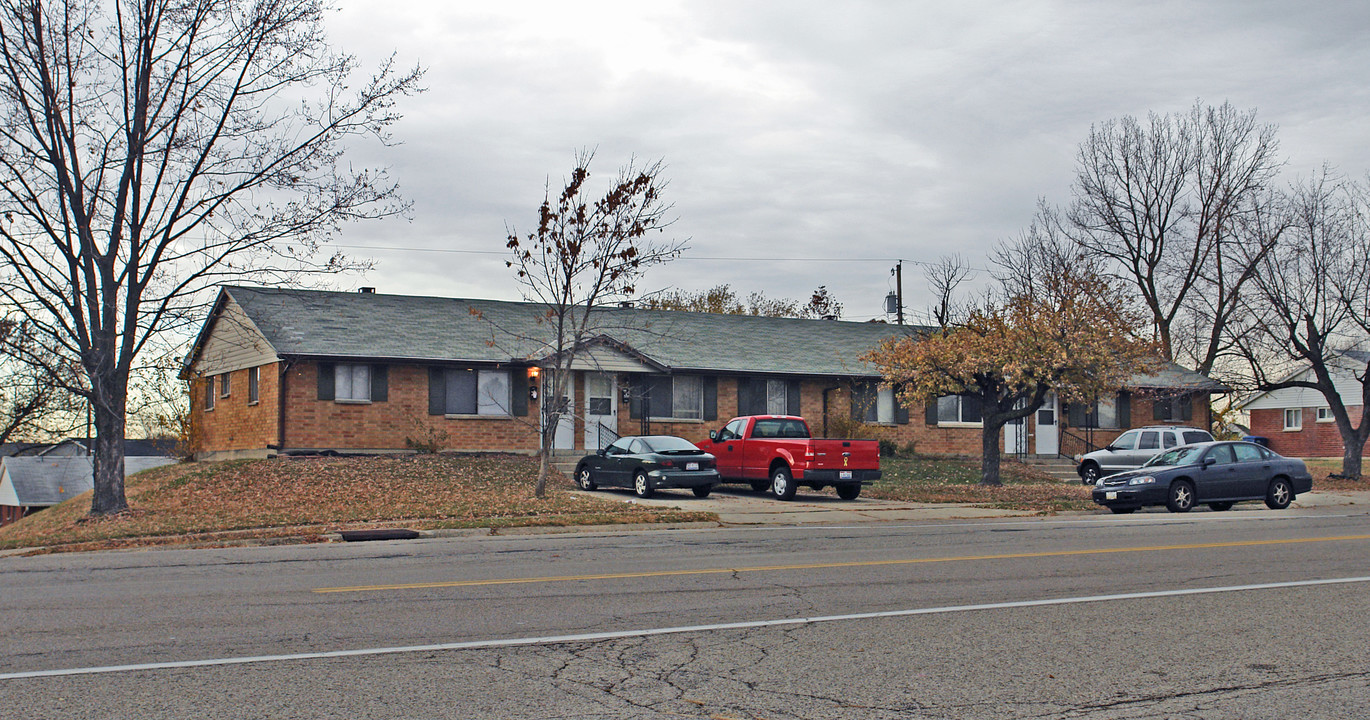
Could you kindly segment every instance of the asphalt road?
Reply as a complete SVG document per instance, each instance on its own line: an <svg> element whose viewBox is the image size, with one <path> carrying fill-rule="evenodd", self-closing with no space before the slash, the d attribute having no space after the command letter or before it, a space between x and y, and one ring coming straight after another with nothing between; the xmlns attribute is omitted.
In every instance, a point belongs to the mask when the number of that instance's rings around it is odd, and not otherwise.
<svg viewBox="0 0 1370 720"><path fill-rule="evenodd" d="M1359 505L1292 510L913 523L573 534L222 550L169 550L0 559L0 717L49 718L1205 718L1364 718L1370 715L1370 512Z"/></svg>

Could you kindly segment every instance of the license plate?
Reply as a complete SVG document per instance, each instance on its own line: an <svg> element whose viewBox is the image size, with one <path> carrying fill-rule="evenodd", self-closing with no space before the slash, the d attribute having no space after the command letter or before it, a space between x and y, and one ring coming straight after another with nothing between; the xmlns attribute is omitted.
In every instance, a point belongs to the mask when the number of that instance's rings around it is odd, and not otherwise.
<svg viewBox="0 0 1370 720"><path fill-rule="evenodd" d="M843 471L839 471L839 479L852 479L852 471L848 470Z"/></svg>
<svg viewBox="0 0 1370 720"><path fill-rule="evenodd" d="M1117 491L1110 491L1105 493L1105 498L1108 500L1116 500L1118 495Z"/></svg>
<svg viewBox="0 0 1370 720"><path fill-rule="evenodd" d="M695 462L691 462L686 464L685 469L688 471L692 471L699 470L699 463Z"/></svg>

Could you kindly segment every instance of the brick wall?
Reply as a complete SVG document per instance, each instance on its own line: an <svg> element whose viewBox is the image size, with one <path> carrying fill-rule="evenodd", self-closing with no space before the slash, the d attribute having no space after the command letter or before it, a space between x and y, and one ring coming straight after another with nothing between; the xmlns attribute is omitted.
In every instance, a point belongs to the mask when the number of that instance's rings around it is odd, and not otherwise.
<svg viewBox="0 0 1370 720"><path fill-rule="evenodd" d="M1316 422L1316 408L1302 408L1302 429L1298 431L1284 431L1284 409L1270 409L1252 410L1249 415L1252 435L1267 437L1270 441L1270 448L1281 455L1304 458L1319 457L1342 458L1344 446L1335 422ZM1355 406L1346 408L1353 418L1359 416L1362 407ZM1370 441L1364 450L1370 453Z"/></svg>
<svg viewBox="0 0 1370 720"><path fill-rule="evenodd" d="M388 366L388 397L387 401L358 404L317 399L317 369L314 363L298 363L290 368L286 384L287 405L285 449L329 449L402 451L406 449L406 437L421 442L434 438L442 449L464 451L535 451L538 445L536 426L538 407L535 401L529 403L529 415L525 417L452 418L428 414L427 366L393 365Z"/></svg>
<svg viewBox="0 0 1370 720"><path fill-rule="evenodd" d="M215 390L214 407L206 412L204 407L206 378L197 378L191 382L192 421L197 429L199 452L241 451L245 454L265 454L268 446L277 442L279 362L259 367L259 401L249 405L249 370L245 369L228 373L230 393L227 397L221 395L223 374L214 376Z"/></svg>
<svg viewBox="0 0 1370 720"><path fill-rule="evenodd" d="M530 401L527 417L452 417L428 415L427 366L388 365L388 398L385 402L349 403L318 399L316 365L302 361L290 366L284 378L286 400L284 448L347 451L406 451L406 439L435 443L443 450L535 452L538 446L537 429L538 401ZM203 381L196 381L191 404L203 426L202 450L217 453L252 451L265 453L266 447L278 443L279 365L268 365L261 369L261 400L256 406L246 406L247 381L246 370L233 373L231 397L217 397L215 410L203 412ZM867 425L859 434L904 446L911 442L918 453L979 456L981 447L981 428L927 425L922 407L910 408L908 424ZM835 435L843 425L850 425L851 386L828 378L800 380L800 410L816 435ZM716 421L651 422L650 433L677 435L693 441L703 440L737 413L737 377L718 377ZM629 405L615 398L619 435L632 435L641 432L641 421L631 418ZM1131 426L1153 424L1151 403L1134 395ZM1083 440L1070 437L1079 430L1064 428L1061 434L1062 453L1083 451ZM1207 395L1194 398L1196 425L1201 426L1207 417ZM1122 430L1095 430L1093 440L1097 448L1114 439ZM576 420L575 446L584 447L584 423ZM577 374L575 392L577 399L585 398L583 377ZM577 403L577 415L583 411L583 401ZM825 430L825 390L828 425ZM1028 425L1034 431L1035 413Z"/></svg>

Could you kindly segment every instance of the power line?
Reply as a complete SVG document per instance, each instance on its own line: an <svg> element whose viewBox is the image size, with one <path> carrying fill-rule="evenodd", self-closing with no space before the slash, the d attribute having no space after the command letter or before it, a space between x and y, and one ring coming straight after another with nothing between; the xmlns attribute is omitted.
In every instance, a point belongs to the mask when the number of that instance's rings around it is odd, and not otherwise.
<svg viewBox="0 0 1370 720"><path fill-rule="evenodd" d="M736 256L708 256L684 255L677 260L704 261L759 261L774 262L778 261L803 262L900 262L900 258L874 257L782 257L768 256L764 257ZM328 245L339 248L412 252L485 255L506 257L510 255L509 251L489 251L442 248L429 248L328 243ZM903 262L924 266L934 266L936 263L904 259ZM969 269L981 272L990 272L984 268L970 267Z"/></svg>

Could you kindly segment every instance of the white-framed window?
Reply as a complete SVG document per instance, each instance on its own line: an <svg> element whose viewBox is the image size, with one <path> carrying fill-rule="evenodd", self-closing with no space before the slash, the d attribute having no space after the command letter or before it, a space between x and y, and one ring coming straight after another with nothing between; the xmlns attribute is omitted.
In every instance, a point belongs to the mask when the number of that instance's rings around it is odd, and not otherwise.
<svg viewBox="0 0 1370 720"><path fill-rule="evenodd" d="M895 424L901 422L899 415L895 388L874 383L860 383L854 389L853 401L854 407L854 418L866 423L881 424Z"/></svg>
<svg viewBox="0 0 1370 720"><path fill-rule="evenodd" d="M977 397L965 395L950 395L937 398L937 416L938 424L982 424L982 414L980 401Z"/></svg>
<svg viewBox="0 0 1370 720"><path fill-rule="evenodd" d="M1330 407L1318 407L1316 418L1317 422L1331 422L1335 421L1335 417L1334 417Z"/></svg>
<svg viewBox="0 0 1370 720"><path fill-rule="evenodd" d="M225 373L219 377L221 378L220 385L220 396L226 398L230 396L230 385L231 373Z"/></svg>
<svg viewBox="0 0 1370 720"><path fill-rule="evenodd" d="M777 415L786 415L788 410L788 384L785 380L769 379L766 382L766 414Z"/></svg>
<svg viewBox="0 0 1370 720"><path fill-rule="evenodd" d="M216 396L215 391L215 376L209 376L205 378L205 390L204 403L206 412L214 409Z"/></svg>
<svg viewBox="0 0 1370 720"><path fill-rule="evenodd" d="M1289 408L1284 410L1284 430L1288 431L1295 430L1300 430L1302 427L1302 408Z"/></svg>
<svg viewBox="0 0 1370 720"><path fill-rule="evenodd" d="M258 404L260 397L260 367L253 367L248 369L248 405Z"/></svg>
<svg viewBox="0 0 1370 720"><path fill-rule="evenodd" d="M652 376L647 382L645 401L649 410L648 415L652 420L702 420L704 416L704 384L702 376L682 375Z"/></svg>
<svg viewBox="0 0 1370 720"><path fill-rule="evenodd" d="M342 401L371 401L370 365L337 364L335 368L334 399Z"/></svg>
<svg viewBox="0 0 1370 720"><path fill-rule="evenodd" d="M461 415L512 416L511 380L509 372L501 370L449 369L445 371L445 414Z"/></svg>

